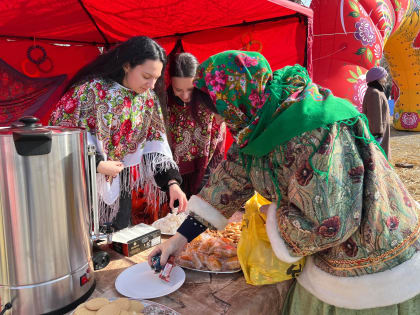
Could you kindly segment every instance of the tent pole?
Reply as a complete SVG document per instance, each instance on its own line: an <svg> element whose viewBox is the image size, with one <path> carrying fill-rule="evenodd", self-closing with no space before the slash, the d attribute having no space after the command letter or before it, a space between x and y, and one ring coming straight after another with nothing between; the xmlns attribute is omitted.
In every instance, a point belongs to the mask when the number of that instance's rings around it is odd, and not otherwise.
<svg viewBox="0 0 420 315"><path fill-rule="evenodd" d="M88 16L91 21L104 40L105 41L105 45L104 45L106 50L108 50L110 48L110 44L107 38L103 32L99 27L93 17L87 9L83 3L82 0L78 0L79 3L82 8Z"/></svg>

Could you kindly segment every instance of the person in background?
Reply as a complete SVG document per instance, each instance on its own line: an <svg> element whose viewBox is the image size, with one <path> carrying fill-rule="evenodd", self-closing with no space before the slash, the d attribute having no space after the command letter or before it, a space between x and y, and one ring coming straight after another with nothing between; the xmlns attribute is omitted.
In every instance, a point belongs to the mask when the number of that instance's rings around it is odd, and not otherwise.
<svg viewBox="0 0 420 315"><path fill-rule="evenodd" d="M169 192L171 206L178 199L180 211L185 209L187 199L180 187L182 180L167 141L161 110L161 102L165 100L164 86L162 77L166 62L166 55L162 47L150 38L142 36L135 36L98 57L79 71L69 83L65 93L50 118L50 124L71 127L84 127L87 131L88 143L95 146L97 151L97 185L99 204L100 224L111 224L118 230L129 226L131 222L131 192L141 187L150 203L154 204L154 208L157 212L163 197Z"/></svg>
<svg viewBox="0 0 420 315"><path fill-rule="evenodd" d="M186 244L208 228L224 229L229 218L256 192L272 202L267 208L266 230L273 251L280 260L292 264L306 256L306 263L290 290L283 308L283 314L345 315L354 314L409 315L418 313L420 306L420 207L409 193L387 160L368 128L366 116L358 112L354 105L346 100L333 96L331 91L313 83L305 69L298 65L285 67L273 72L265 58L257 52L228 51L212 56L200 65L194 85L207 94L213 103L211 108L223 117L235 138L235 142L229 150L227 159L221 162L200 192L189 199L187 207L189 215L172 238L157 246L149 255L149 265L154 255L161 254L161 264L165 264L169 256L178 253Z"/></svg>
<svg viewBox="0 0 420 315"><path fill-rule="evenodd" d="M178 166L182 177L182 188L188 198L192 195L197 194L204 185L209 175L224 158L224 153L226 133L225 124L217 119L216 115L207 109L203 102L202 92L193 86L193 81L199 64L196 58L192 54L183 52L175 55L169 66L170 80L171 84L168 88L168 132L172 151L174 155L174 159Z"/></svg>
<svg viewBox="0 0 420 315"><path fill-rule="evenodd" d="M368 117L370 131L381 146L389 161L391 157L390 140L390 112L387 98L385 94L385 87L387 76L388 75L385 69L381 67L373 67L366 73L366 79L368 87L363 102L363 113Z"/></svg>

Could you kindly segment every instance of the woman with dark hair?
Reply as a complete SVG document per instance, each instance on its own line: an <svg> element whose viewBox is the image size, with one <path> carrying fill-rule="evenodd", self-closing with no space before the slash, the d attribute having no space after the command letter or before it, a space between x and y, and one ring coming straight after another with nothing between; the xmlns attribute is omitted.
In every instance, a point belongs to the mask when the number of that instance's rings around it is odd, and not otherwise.
<svg viewBox="0 0 420 315"><path fill-rule="evenodd" d="M148 37L138 36L126 41L100 56L80 70L70 82L66 91L52 115L50 124L74 127L84 127L88 132L88 142L97 148L97 177L100 217L100 224L112 223L117 230L129 226L131 219L131 193L142 188L150 204L155 205L154 212L147 214L154 220L165 195L164 191L169 191L171 208L176 199L182 212L185 208L187 198L180 188L182 180L167 141L161 110L161 103L165 98L163 87L163 75L166 63L166 54L162 47Z"/></svg>
<svg viewBox="0 0 420 315"><path fill-rule="evenodd" d="M181 53L174 56L173 61L169 64L169 69L171 84L168 89L168 115L169 119L168 130L170 141L172 151L174 155L174 159L178 166L183 179L182 188L188 198L193 194L197 194L204 185L207 178L211 171L220 163L224 156L225 138L226 134L225 125L222 121L218 121L216 116L203 102L202 92L193 86L193 81L199 64L196 58L190 53Z"/></svg>
<svg viewBox="0 0 420 315"><path fill-rule="evenodd" d="M306 263L290 290L284 305L283 314L363 314L408 315L417 313L420 308L420 207L406 189L367 127L366 116L358 112L353 104L335 96L328 90L313 83L305 69L298 65L285 67L273 72L265 58L256 52L227 51L211 57L200 65L194 85L208 94L235 137L235 142L228 153L227 159L221 162L197 196L193 195L188 202L189 215L172 238L159 245L151 252L149 259L160 252L162 265L166 263L168 256L176 253L207 228L223 229L234 212L238 210L256 191L272 203L267 207L266 232L274 253L280 260L292 264L307 256Z"/></svg>

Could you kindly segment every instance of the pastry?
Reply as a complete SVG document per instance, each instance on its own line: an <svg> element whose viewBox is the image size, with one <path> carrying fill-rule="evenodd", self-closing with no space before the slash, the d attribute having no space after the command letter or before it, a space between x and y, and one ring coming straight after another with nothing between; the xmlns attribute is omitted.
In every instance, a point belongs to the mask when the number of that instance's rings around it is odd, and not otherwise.
<svg viewBox="0 0 420 315"><path fill-rule="evenodd" d="M111 303L117 303L120 307L121 310L126 310L127 312L130 308L130 300L127 298L120 298L116 300Z"/></svg>
<svg viewBox="0 0 420 315"><path fill-rule="evenodd" d="M129 311L134 311L139 313L143 312L144 308L144 305L139 301L134 300L130 300L130 306Z"/></svg>
<svg viewBox="0 0 420 315"><path fill-rule="evenodd" d="M109 304L109 300L105 298L95 298L91 300L90 300L85 303L85 306L88 310L95 311L99 310L102 307L107 304Z"/></svg>
<svg viewBox="0 0 420 315"><path fill-rule="evenodd" d="M103 306L97 311L96 315L118 315L120 314L121 310L120 306L116 303L110 303Z"/></svg>
<svg viewBox="0 0 420 315"><path fill-rule="evenodd" d="M237 270L241 268L239 261L237 256L229 258L228 259L224 261L224 266L229 270Z"/></svg>
<svg viewBox="0 0 420 315"><path fill-rule="evenodd" d="M74 315L95 315L96 313L96 311L93 311L89 310L83 306L81 307L79 307L75 310Z"/></svg>

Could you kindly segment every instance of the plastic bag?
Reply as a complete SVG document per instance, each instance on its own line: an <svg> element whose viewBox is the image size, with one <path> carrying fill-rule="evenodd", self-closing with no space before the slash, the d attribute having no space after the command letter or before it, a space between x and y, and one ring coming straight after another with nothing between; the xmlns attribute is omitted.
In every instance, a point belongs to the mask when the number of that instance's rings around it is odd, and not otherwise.
<svg viewBox="0 0 420 315"><path fill-rule="evenodd" d="M260 285L276 283L294 278L301 272L304 264L304 258L292 264L286 263L279 260L274 253L267 235L265 225L266 219L266 215L258 210L262 206L271 203L266 199L257 193L245 204L245 213L243 217L241 237L238 246L238 256L247 284Z"/></svg>

